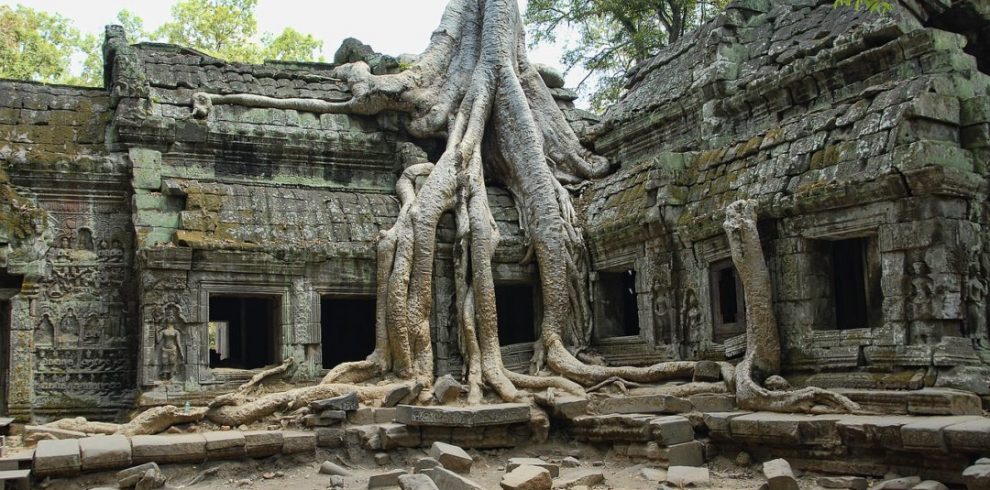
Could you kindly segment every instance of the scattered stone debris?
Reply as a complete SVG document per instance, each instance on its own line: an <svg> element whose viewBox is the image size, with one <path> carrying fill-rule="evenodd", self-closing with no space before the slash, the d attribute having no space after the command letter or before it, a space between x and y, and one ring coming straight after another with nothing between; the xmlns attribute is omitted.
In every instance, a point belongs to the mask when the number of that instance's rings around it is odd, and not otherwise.
<svg viewBox="0 0 990 490"><path fill-rule="evenodd" d="M506 473L501 480L500 485L503 490L551 490L553 483L551 473L546 468L542 467L523 464L517 466Z"/></svg>
<svg viewBox="0 0 990 490"><path fill-rule="evenodd" d="M399 476L399 485L402 490L440 490L434 482L427 475L421 474L407 474Z"/></svg>
<svg viewBox="0 0 990 490"><path fill-rule="evenodd" d="M921 483L921 478L917 476L910 476L906 477L900 477L883 480L872 487L872 490L910 490L915 486Z"/></svg>
<svg viewBox="0 0 990 490"><path fill-rule="evenodd" d="M605 482L605 477L602 471L597 469L590 469L586 470L580 470L561 477L553 484L553 488L562 489L570 489L583 486L590 487L601 484Z"/></svg>
<svg viewBox="0 0 990 490"><path fill-rule="evenodd" d="M828 489L868 490L868 482L866 478L853 476L825 476L817 479L817 484L822 487Z"/></svg>
<svg viewBox="0 0 990 490"><path fill-rule="evenodd" d="M372 488L391 487L399 485L399 477L408 474L407 470L400 469L396 469L390 471L373 475L368 479L368 488Z"/></svg>
<svg viewBox="0 0 990 490"><path fill-rule="evenodd" d="M668 470L666 482L678 488L686 488L690 486L701 488L708 488L711 484L709 470L707 467L671 466Z"/></svg>
<svg viewBox="0 0 990 490"><path fill-rule="evenodd" d="M349 476L353 473L351 471L335 463L329 461L325 461L320 465L319 473L323 474L345 476Z"/></svg>
<svg viewBox="0 0 990 490"><path fill-rule="evenodd" d="M526 465L539 467L548 470L552 478L559 476L560 470L560 465L537 458L510 458L506 466L506 471L509 472L520 466Z"/></svg>
<svg viewBox="0 0 990 490"><path fill-rule="evenodd" d="M963 478L968 490L990 490L990 458L981 458L975 462L975 464L967 468L963 472Z"/></svg>
<svg viewBox="0 0 990 490"><path fill-rule="evenodd" d="M785 459L776 459L763 463L763 472L768 482L769 490L798 490L798 485L790 465Z"/></svg>
<svg viewBox="0 0 990 490"><path fill-rule="evenodd" d="M463 449L457 446L437 441L433 443L429 451L429 455L440 463L445 468L460 473L469 473L474 459L466 453Z"/></svg>

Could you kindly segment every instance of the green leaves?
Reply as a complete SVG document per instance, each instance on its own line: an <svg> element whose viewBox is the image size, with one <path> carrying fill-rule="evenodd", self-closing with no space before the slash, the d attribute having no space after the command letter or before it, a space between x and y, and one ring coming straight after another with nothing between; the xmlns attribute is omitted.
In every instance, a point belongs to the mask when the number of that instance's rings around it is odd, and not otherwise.
<svg viewBox="0 0 990 490"><path fill-rule="evenodd" d="M8 6L0 6L0 77L5 78L32 80L51 83L60 83L67 79L72 54L79 51L88 42L72 24L70 20L57 14L51 14L18 5L13 9Z"/></svg>
<svg viewBox="0 0 990 490"><path fill-rule="evenodd" d="M892 6L888 1L882 0L835 0L834 5L837 7L852 7L857 10L866 9L875 14L885 14L892 10Z"/></svg>
<svg viewBox="0 0 990 490"><path fill-rule="evenodd" d="M525 16L528 24L531 44L555 42L559 32L571 31L577 38L568 40L561 61L568 71L579 66L588 71L589 75L578 89L591 96L592 109L602 111L619 98L624 90L624 73L638 62L645 60L656 54L660 48L678 39L689 29L705 21L723 8L727 0L529 0ZM584 86L589 80L594 80L593 87Z"/></svg>
<svg viewBox="0 0 990 490"><path fill-rule="evenodd" d="M121 10L117 15L117 22L124 27L129 42L158 40L196 49L228 61L259 63L265 60L300 61L323 60L319 55L324 42L309 34L287 27L279 34L265 33L259 36L255 14L257 0L181 0L173 6L171 19L152 32L146 31L142 19L129 10ZM103 78L102 35L80 33L70 20L60 15L39 11L18 5L14 8L0 5L0 78L22 79L51 83L100 86ZM73 57L83 60L81 73L71 74Z"/></svg>

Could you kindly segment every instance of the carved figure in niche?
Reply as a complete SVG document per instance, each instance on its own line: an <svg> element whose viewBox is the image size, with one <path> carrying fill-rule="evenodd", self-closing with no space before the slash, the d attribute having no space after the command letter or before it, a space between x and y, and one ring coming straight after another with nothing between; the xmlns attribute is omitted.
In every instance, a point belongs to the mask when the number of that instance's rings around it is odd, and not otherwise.
<svg viewBox="0 0 990 490"><path fill-rule="evenodd" d="M653 315L656 330L663 341L670 343L672 339L671 320L671 314L669 300L663 288L658 281L655 281L652 289L653 307Z"/></svg>
<svg viewBox="0 0 990 490"><path fill-rule="evenodd" d="M180 370L185 359L185 352L183 348L183 337L179 327L184 322L178 304L167 304L164 308L164 321L165 327L157 335L156 343L159 354L159 373L160 379L167 381L179 378Z"/></svg>
<svg viewBox="0 0 990 490"><path fill-rule="evenodd" d="M71 241L69 236L63 236L59 239L58 246L56 252L56 259L63 260L68 260L71 254Z"/></svg>
<svg viewBox="0 0 990 490"><path fill-rule="evenodd" d="M933 292L933 281L929 275L928 266L922 261L914 261L911 266L912 270L910 282L911 282L911 289L910 293L914 307L915 318L925 316L929 313Z"/></svg>
<svg viewBox="0 0 990 490"><path fill-rule="evenodd" d="M688 289L684 298L684 308L681 325L682 329L681 332L677 332L676 338L672 339L673 343L677 343L682 342L690 338L692 332L696 331L699 327L701 323L701 309L694 289Z"/></svg>
<svg viewBox="0 0 990 490"><path fill-rule="evenodd" d="M76 248L82 250L95 251L94 242L91 229L86 228L80 228L78 231L77 240L77 244Z"/></svg>
<svg viewBox="0 0 990 490"><path fill-rule="evenodd" d="M89 316L85 324L81 337L83 345L92 345L99 344L103 334L103 323L100 318L100 316L94 313Z"/></svg>
<svg viewBox="0 0 990 490"><path fill-rule="evenodd" d="M99 242L98 250L97 251L98 261L103 262L107 262L110 258L110 246L108 242L104 239Z"/></svg>
<svg viewBox="0 0 990 490"><path fill-rule="evenodd" d="M976 246L971 249L967 273L966 292L966 301L967 309L966 313L968 332L982 344L988 342L987 327L986 302L988 291L987 277L988 269L984 263L980 247Z"/></svg>
<svg viewBox="0 0 990 490"><path fill-rule="evenodd" d="M59 324L59 333L58 331L59 346L78 346L79 334L80 325L72 307L68 307Z"/></svg>
<svg viewBox="0 0 990 490"><path fill-rule="evenodd" d="M109 254L109 261L114 262L123 262L124 249L121 241L117 239L113 239L111 243Z"/></svg>
<svg viewBox="0 0 990 490"><path fill-rule="evenodd" d="M54 339L54 326L49 313L44 313L34 333L35 345L38 346L52 346Z"/></svg>

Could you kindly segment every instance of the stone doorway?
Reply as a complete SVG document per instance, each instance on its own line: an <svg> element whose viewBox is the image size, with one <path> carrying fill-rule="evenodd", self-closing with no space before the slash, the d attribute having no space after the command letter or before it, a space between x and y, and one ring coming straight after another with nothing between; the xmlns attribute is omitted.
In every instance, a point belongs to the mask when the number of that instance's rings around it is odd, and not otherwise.
<svg viewBox="0 0 990 490"><path fill-rule="evenodd" d="M210 348L210 368L254 369L278 363L276 354L280 336L278 298L269 296L243 296L211 295L209 301L209 319L211 331Z"/></svg>
<svg viewBox="0 0 990 490"><path fill-rule="evenodd" d="M375 349L376 300L375 296L352 296L348 297L322 296L321 301L321 330L322 368L331 369L341 363L364 360Z"/></svg>

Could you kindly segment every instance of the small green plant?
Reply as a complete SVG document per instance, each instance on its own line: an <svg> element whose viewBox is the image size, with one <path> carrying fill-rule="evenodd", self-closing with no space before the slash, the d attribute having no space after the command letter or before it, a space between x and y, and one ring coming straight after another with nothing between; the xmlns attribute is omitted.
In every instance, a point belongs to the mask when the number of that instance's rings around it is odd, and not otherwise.
<svg viewBox="0 0 990 490"><path fill-rule="evenodd" d="M834 7L852 7L857 10L865 9L875 14L881 15L890 12L893 8L890 2L883 0L835 0Z"/></svg>

